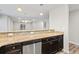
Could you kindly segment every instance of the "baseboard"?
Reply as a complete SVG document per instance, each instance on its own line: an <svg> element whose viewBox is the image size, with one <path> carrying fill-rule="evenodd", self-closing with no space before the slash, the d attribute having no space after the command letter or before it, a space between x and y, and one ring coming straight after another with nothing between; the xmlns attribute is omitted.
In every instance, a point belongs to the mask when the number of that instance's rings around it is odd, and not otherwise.
<svg viewBox="0 0 79 59"><path fill-rule="evenodd" d="M74 41L69 41L69 42L78 46L79 46L79 43L73 42Z"/></svg>
<svg viewBox="0 0 79 59"><path fill-rule="evenodd" d="M72 41L68 41L71 43L77 46L78 47L79 47L79 43L74 42Z"/></svg>
<svg viewBox="0 0 79 59"><path fill-rule="evenodd" d="M63 50L65 54L66 53L69 54L69 50Z"/></svg>

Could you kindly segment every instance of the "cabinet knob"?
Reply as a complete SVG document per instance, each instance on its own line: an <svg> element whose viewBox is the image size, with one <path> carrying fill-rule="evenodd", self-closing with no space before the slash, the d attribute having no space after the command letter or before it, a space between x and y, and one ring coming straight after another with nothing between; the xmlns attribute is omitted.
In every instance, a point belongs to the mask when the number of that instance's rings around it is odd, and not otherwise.
<svg viewBox="0 0 79 59"><path fill-rule="evenodd" d="M12 49L15 49L15 47L12 47Z"/></svg>
<svg viewBox="0 0 79 59"><path fill-rule="evenodd" d="M49 41L48 38L47 41Z"/></svg>

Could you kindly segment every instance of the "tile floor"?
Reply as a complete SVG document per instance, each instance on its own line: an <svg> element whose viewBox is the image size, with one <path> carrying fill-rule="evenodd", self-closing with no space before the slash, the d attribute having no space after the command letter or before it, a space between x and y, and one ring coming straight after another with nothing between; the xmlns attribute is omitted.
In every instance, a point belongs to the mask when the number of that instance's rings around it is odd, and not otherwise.
<svg viewBox="0 0 79 59"><path fill-rule="evenodd" d="M72 54L79 54L79 46L71 43L69 43L69 53Z"/></svg>

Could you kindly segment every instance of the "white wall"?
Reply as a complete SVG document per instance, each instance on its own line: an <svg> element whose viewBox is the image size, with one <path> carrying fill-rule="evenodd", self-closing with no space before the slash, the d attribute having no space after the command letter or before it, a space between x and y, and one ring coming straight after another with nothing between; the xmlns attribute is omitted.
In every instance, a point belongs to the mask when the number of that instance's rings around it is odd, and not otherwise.
<svg viewBox="0 0 79 59"><path fill-rule="evenodd" d="M49 16L49 28L54 29L56 30L54 31L59 31L64 32L64 51L69 52L69 44L67 43L69 43L68 30L68 26L69 18L68 20L69 14L69 10L68 5L62 5L59 7L55 8L50 11Z"/></svg>
<svg viewBox="0 0 79 59"><path fill-rule="evenodd" d="M74 11L70 12L70 16L69 27L70 31L69 29L69 36L70 42L74 43L75 44L79 45L79 9L78 11Z"/></svg>
<svg viewBox="0 0 79 59"><path fill-rule="evenodd" d="M0 15L0 32L5 32L14 30L13 29L13 23L10 18L10 17L4 15Z"/></svg>
<svg viewBox="0 0 79 59"><path fill-rule="evenodd" d="M13 31L13 25L14 27L13 22L13 21L11 17L7 16L7 27L9 32Z"/></svg>
<svg viewBox="0 0 79 59"><path fill-rule="evenodd" d="M6 32L8 30L7 27L7 23L6 16L2 17L4 16L0 15L0 32Z"/></svg>

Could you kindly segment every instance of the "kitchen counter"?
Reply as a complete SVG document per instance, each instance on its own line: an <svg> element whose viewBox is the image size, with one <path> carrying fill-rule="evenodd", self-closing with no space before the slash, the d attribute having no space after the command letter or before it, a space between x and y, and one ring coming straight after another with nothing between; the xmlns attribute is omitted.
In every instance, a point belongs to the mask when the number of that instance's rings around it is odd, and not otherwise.
<svg viewBox="0 0 79 59"><path fill-rule="evenodd" d="M37 40L43 38L52 36L63 35L65 33L61 32L40 32L38 33L28 34L24 34L14 33L13 35L9 36L5 33L6 34L0 34L0 47L4 46L5 45L16 43L21 42L33 40Z"/></svg>

